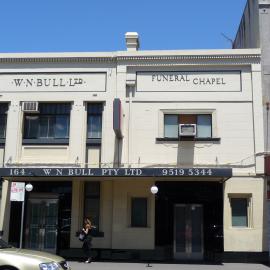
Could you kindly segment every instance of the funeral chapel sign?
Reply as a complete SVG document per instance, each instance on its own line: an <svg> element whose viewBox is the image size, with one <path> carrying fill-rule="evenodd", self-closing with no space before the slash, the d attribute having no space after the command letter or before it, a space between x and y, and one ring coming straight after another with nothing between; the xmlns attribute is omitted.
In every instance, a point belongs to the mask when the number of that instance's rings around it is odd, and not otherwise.
<svg viewBox="0 0 270 270"><path fill-rule="evenodd" d="M237 92L241 91L241 71L199 71L183 72L173 71L171 72L137 72L137 92L187 92L191 91L196 92Z"/></svg>

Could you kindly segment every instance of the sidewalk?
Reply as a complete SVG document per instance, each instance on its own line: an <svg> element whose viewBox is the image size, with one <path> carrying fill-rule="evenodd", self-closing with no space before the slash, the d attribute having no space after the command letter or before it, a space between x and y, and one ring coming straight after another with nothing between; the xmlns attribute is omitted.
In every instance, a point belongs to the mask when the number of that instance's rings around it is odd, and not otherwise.
<svg viewBox="0 0 270 270"><path fill-rule="evenodd" d="M258 264L229 263L225 263L221 265L194 264L149 264L152 266L147 268L147 264L141 263L131 263L109 262L93 262L89 264L86 264L82 262L69 262L69 264L73 270L84 270L88 269L95 270L270 270L270 268L264 265Z"/></svg>

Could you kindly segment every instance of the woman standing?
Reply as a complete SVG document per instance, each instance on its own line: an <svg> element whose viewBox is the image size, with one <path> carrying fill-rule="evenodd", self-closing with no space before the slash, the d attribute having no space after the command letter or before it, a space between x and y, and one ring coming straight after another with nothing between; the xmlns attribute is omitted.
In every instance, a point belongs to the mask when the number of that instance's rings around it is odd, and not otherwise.
<svg viewBox="0 0 270 270"><path fill-rule="evenodd" d="M84 225L83 229L82 229L85 235L84 242L83 240L83 245L82 247L87 257L87 261L86 259L85 263L91 263L92 257L92 253L91 249L92 245L92 239L91 232L93 225L92 227L91 221L87 218L85 218L84 221Z"/></svg>

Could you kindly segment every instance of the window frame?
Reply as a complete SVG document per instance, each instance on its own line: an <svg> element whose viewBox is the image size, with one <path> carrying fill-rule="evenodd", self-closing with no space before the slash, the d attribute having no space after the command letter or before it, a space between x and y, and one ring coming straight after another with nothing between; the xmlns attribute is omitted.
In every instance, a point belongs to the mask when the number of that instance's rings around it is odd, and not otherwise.
<svg viewBox="0 0 270 270"><path fill-rule="evenodd" d="M102 102L91 102L87 103L86 104L86 114L87 112L86 119L86 144L89 145L101 145L102 136L103 130L103 119L104 103ZM89 118L92 116L100 116L101 124L100 137L88 137L89 129ZM92 105L99 105L101 106L100 111L95 113L91 112L90 111L90 106Z"/></svg>
<svg viewBox="0 0 270 270"><path fill-rule="evenodd" d="M230 215L230 228L235 229L248 229L252 228L253 224L253 220L252 201L252 194L228 194L229 199ZM240 226L242 225L236 226L238 225L233 225L233 211L232 206L233 208L232 201L232 200L236 200L234 199L246 200L246 220L247 218L246 226Z"/></svg>
<svg viewBox="0 0 270 270"><path fill-rule="evenodd" d="M7 126L7 119L8 115L9 105L8 103L0 103L0 106L4 106L3 107L0 111L0 117L3 117L4 133L3 131L4 136L2 137L0 137L0 143L5 143L6 138ZM3 108L3 112L2 110Z"/></svg>
<svg viewBox="0 0 270 270"><path fill-rule="evenodd" d="M133 228L148 228L149 222L148 218L149 210L149 199L148 197L140 196L134 196L130 198L130 227ZM133 205L134 200L144 200L145 202L145 214L144 218L145 223L140 225L134 224L133 212L134 208L133 209L134 203Z"/></svg>
<svg viewBox="0 0 270 270"><path fill-rule="evenodd" d="M68 111L69 112L63 113L65 112L57 113L47 113L49 112L43 113L24 113L23 120L23 138L22 140L23 144L57 144L64 145L69 144L70 132L70 123L71 117L72 104L67 102L57 103L56 103L43 102L38 105L44 105L42 106L51 105L69 105L70 107ZM57 131L56 127L57 119L58 116L62 117L66 117L67 125L66 127L67 135L66 137L57 137L56 135ZM27 117L37 117L37 126L36 137L32 136L26 137L27 133ZM50 128L54 129L53 130L53 135L51 138L50 136L44 137L40 136L41 124L41 120L44 119L48 119L52 122L51 126L47 124L47 132L48 134Z"/></svg>
<svg viewBox="0 0 270 270"><path fill-rule="evenodd" d="M198 116L206 116L204 115L210 116L211 120L211 135L208 137L200 137L196 135L195 138L198 139L209 139L213 138L213 115L210 113L192 113L188 114L180 113L179 114L173 113L164 113L163 122L164 129L163 130L163 137L164 139L169 138L179 138L179 126L181 123L181 116L184 115L195 116L196 118L196 126L198 126ZM177 136L175 137L166 137L165 134L165 120L166 116L175 116L178 118L177 129ZM191 124L193 124L192 122Z"/></svg>
<svg viewBox="0 0 270 270"><path fill-rule="evenodd" d="M91 219L92 225L96 226L99 230L100 226L101 210L101 182L99 181L89 181L84 183L84 192L83 209L83 213L84 217L89 218ZM86 213L86 200L89 199L97 199L98 201L98 219L97 217L98 224L94 221L92 217L87 214ZM93 194L88 195L86 194L87 190L86 186L87 184L91 184L93 183L98 184L99 186L99 194L91 195Z"/></svg>
<svg viewBox="0 0 270 270"><path fill-rule="evenodd" d="M193 107L186 109L171 109L167 108L159 109L157 112L158 123L157 132L156 143L175 142L184 141L205 142L220 143L221 139L218 135L217 122L217 111L216 109L200 108L191 106ZM177 114L175 115L184 114L208 114L212 115L212 138L206 138L186 137L168 138L164 137L164 115L166 115L167 114Z"/></svg>

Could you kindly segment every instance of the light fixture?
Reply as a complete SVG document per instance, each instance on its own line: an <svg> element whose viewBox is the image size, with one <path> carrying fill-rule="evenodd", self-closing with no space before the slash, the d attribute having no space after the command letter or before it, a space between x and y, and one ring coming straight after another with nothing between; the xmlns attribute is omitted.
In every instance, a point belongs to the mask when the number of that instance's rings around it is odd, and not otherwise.
<svg viewBox="0 0 270 270"><path fill-rule="evenodd" d="M25 188L27 192L31 192L33 189L33 185L30 183L28 183L25 187Z"/></svg>
<svg viewBox="0 0 270 270"><path fill-rule="evenodd" d="M159 188L155 185L153 185L150 190L151 190L151 193L155 195L156 193L157 195L158 189Z"/></svg>

